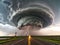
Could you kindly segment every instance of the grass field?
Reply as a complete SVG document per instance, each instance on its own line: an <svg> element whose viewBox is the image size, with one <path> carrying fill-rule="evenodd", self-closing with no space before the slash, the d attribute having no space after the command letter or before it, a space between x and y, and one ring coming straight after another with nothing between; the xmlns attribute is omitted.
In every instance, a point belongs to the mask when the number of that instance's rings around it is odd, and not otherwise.
<svg viewBox="0 0 60 45"><path fill-rule="evenodd" d="M32 36L32 38L45 41L51 42L55 43L60 44L60 36ZM2 43L6 43L7 41L7 43L11 41L13 41L19 39L23 39L28 37L24 36L18 36L16 37L12 36L14 37L2 36L4 37L0 37L1 38L7 38L5 39L0 40L0 45Z"/></svg>
<svg viewBox="0 0 60 45"><path fill-rule="evenodd" d="M58 44L60 44L60 36L34 36L33 38L41 40L50 42Z"/></svg>
<svg viewBox="0 0 60 45"><path fill-rule="evenodd" d="M0 44L3 43L9 42L12 41L19 39L23 39L27 36L16 36L18 37L12 36L2 36L4 37L0 37L1 38L7 38L5 39L0 39Z"/></svg>

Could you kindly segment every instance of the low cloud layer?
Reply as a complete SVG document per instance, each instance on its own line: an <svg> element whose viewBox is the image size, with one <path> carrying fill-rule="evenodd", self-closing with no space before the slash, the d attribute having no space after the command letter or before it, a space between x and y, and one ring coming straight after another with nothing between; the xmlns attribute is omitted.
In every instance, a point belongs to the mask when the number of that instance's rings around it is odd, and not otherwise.
<svg viewBox="0 0 60 45"><path fill-rule="evenodd" d="M28 31L26 30L20 30L13 26L6 24L5 25L1 24L0 25L0 36L15 36L15 33L16 32L18 33L16 35L19 36L26 36L30 34L31 35L38 35L36 36L45 35L60 35L60 25L54 25L40 30L32 30L34 31L31 30L28 34Z"/></svg>
<svg viewBox="0 0 60 45"><path fill-rule="evenodd" d="M4 24L0 24L0 36L10 36L11 34L11 36L16 34L13 33L18 32L18 29L15 27L11 26L7 24L3 25Z"/></svg>

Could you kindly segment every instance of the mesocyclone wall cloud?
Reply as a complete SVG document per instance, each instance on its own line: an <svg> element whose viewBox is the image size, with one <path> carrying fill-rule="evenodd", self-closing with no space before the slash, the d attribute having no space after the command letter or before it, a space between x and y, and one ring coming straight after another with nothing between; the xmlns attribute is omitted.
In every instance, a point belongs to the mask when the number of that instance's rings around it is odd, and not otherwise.
<svg viewBox="0 0 60 45"><path fill-rule="evenodd" d="M11 19L10 19L19 29L25 26L28 26L29 25L33 27L34 29L34 27L43 28L48 26L52 24L54 17L53 19L54 13L53 12L49 7L42 4L36 3L30 5L29 3L29 6L26 6L11 16Z"/></svg>

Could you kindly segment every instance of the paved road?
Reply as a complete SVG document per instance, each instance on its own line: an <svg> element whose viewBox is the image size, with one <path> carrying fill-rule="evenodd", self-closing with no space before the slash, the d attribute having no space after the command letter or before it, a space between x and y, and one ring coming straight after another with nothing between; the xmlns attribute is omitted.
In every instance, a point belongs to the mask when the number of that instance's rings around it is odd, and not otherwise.
<svg viewBox="0 0 60 45"><path fill-rule="evenodd" d="M20 40L16 40L8 43L2 44L0 44L1 45L28 45L28 43L27 38ZM60 44L56 44L49 42L39 40L35 39L32 38L31 41L31 45L60 45Z"/></svg>

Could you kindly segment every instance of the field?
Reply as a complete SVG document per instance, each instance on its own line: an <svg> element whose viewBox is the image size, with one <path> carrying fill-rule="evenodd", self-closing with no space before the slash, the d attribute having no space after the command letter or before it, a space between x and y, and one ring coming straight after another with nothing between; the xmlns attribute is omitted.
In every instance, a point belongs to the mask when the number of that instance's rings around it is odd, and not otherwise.
<svg viewBox="0 0 60 45"><path fill-rule="evenodd" d="M34 36L33 38L41 40L50 42L58 44L60 44L60 36Z"/></svg>
<svg viewBox="0 0 60 45"><path fill-rule="evenodd" d="M60 44L60 36L32 36L32 38L40 40L46 41L58 44ZM20 40L28 37L26 36L15 36L7 37L9 36L4 36L2 37L0 37L0 45L1 44L6 43L19 39ZM3 38L5 38L7 39L5 39ZM2 38L4 39L2 39L1 38Z"/></svg>
<svg viewBox="0 0 60 45"><path fill-rule="evenodd" d="M4 38L2 39L0 39L0 44L5 43L7 43L18 39L22 39L26 37L24 36L16 36L18 37L14 36L2 36L4 37L0 37L0 38ZM5 38L7 39L4 39Z"/></svg>

